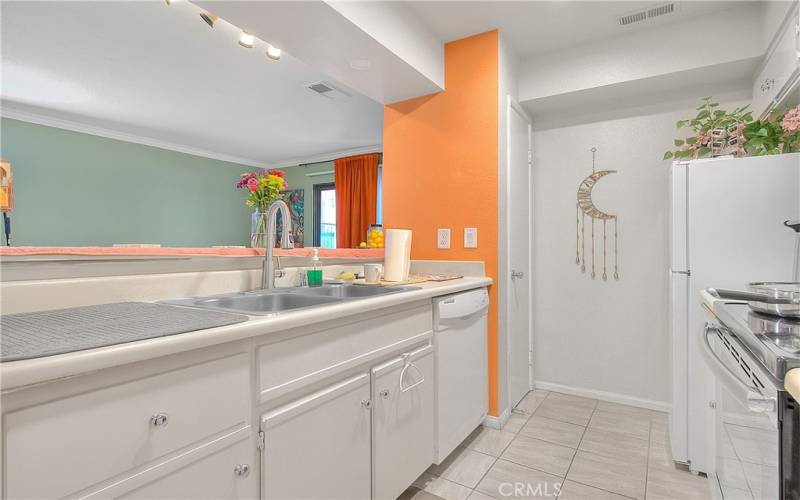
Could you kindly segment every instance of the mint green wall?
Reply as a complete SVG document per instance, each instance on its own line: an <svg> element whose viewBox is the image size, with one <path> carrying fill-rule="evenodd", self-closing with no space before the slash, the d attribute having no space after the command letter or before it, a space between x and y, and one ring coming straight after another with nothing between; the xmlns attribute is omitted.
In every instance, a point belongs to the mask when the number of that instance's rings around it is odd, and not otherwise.
<svg viewBox="0 0 800 500"><path fill-rule="evenodd" d="M334 182L334 174L307 177L305 174L319 172L333 171L334 167L333 161L318 163L295 166L284 168L289 189L304 189L304 200L305 204L304 213L304 217L305 225L304 229L305 241L305 247L313 246L314 211L313 202L313 188L315 184L325 184Z"/></svg>
<svg viewBox="0 0 800 500"><path fill-rule="evenodd" d="M14 193L15 207L12 213L12 246L106 246L116 243L159 243L165 246L205 247L215 245L248 245L251 210L244 205L244 194L233 187L239 174L253 168L241 165L9 119L0 120L0 155L11 162L14 175Z"/></svg>

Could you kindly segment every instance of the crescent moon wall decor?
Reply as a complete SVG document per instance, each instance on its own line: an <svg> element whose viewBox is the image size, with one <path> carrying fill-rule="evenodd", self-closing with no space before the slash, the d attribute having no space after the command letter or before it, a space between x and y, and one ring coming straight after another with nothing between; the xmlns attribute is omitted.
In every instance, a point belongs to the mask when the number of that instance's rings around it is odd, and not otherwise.
<svg viewBox="0 0 800 500"><path fill-rule="evenodd" d="M606 176L618 172L614 170L595 171L595 163L596 147L591 149L592 155L592 173L580 182L577 192L576 215L576 264L581 267L581 272L586 272L586 242L585 227L586 217L590 219L591 278L595 279L596 275L595 268L595 220L602 221L603 229L603 269L602 278L605 282L608 278L607 271L607 227L609 222L613 222L614 230L614 271L613 276L615 280L619 280L618 251L618 218L616 214L611 214L601 210L595 205L592 199L592 190L600 179Z"/></svg>

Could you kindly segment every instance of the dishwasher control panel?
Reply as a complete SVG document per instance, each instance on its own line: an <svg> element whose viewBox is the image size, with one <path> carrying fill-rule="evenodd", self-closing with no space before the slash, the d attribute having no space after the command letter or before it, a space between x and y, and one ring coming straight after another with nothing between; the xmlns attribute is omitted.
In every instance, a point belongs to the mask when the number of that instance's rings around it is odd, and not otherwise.
<svg viewBox="0 0 800 500"><path fill-rule="evenodd" d="M485 287L478 289L447 296L441 297L436 301L436 312L439 319L444 319L464 317L474 314L486 309L489 304L488 292Z"/></svg>

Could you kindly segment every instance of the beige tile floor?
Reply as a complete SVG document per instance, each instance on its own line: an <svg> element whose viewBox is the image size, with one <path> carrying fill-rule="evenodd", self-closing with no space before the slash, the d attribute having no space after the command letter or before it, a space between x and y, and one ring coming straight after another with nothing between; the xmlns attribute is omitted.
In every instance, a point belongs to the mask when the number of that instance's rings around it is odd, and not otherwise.
<svg viewBox="0 0 800 500"><path fill-rule="evenodd" d="M667 414L659 412L552 392L536 390L528 394L514 412L503 430L480 427L439 466L433 466L414 483L400 498L404 500L473 500L519 498L556 498L560 500L631 499L644 500L696 500L712 498L710 480L675 468L671 458L667 433Z"/></svg>

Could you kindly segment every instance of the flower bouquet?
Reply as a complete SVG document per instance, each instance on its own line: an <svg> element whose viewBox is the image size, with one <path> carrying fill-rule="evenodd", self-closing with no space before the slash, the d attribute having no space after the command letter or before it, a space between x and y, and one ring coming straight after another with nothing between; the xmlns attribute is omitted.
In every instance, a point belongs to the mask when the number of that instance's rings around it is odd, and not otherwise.
<svg viewBox="0 0 800 500"><path fill-rule="evenodd" d="M242 173L235 186L239 189L247 189L246 205L256 209L252 216L251 223L251 247L258 248L263 248L267 225L267 212L271 203L281 198L281 192L286 189L287 185L284 172L276 169L264 170Z"/></svg>

